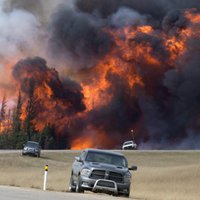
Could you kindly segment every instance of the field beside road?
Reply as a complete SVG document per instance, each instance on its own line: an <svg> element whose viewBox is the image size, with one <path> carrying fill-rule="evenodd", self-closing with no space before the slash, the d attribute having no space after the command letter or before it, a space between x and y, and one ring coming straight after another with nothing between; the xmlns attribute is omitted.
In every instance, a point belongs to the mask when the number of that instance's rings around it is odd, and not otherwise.
<svg viewBox="0 0 200 200"><path fill-rule="evenodd" d="M200 151L123 151L129 161L129 165L138 165L138 171L133 172L131 194L131 198L143 200L195 200L199 199L200 193L199 187L200 185ZM22 187L42 189L43 185L44 165L49 164L48 180L47 189L55 191L66 191L68 186L72 163L75 156L79 155L80 151L43 151L40 158L21 156L21 151L10 152L8 151L0 151L0 185L5 185Z"/></svg>

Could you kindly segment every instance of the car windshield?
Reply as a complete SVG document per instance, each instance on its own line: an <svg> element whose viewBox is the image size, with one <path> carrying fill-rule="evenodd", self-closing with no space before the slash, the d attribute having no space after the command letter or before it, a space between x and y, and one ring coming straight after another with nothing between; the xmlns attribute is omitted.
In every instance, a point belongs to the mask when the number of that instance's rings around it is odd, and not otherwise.
<svg viewBox="0 0 200 200"><path fill-rule="evenodd" d="M105 153L99 152L88 152L88 153L85 160L89 162L97 162L109 164L115 165L121 167L127 167L127 161L125 157L118 155Z"/></svg>
<svg viewBox="0 0 200 200"><path fill-rule="evenodd" d="M38 147L40 145L37 143L31 142L27 142L26 146L33 147Z"/></svg>

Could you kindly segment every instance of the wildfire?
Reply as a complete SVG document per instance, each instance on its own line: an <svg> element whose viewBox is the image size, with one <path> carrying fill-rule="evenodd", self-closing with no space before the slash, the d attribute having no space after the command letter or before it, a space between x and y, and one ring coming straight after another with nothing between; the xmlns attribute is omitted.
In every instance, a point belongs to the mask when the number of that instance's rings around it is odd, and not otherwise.
<svg viewBox="0 0 200 200"><path fill-rule="evenodd" d="M185 11L185 15L188 20L193 24L195 25L200 23L200 15L197 10L198 9L193 9Z"/></svg>
<svg viewBox="0 0 200 200"><path fill-rule="evenodd" d="M106 54L95 60L93 66L76 71L77 76L70 75L72 79L64 77L60 78L59 73L54 69L49 67L44 59L37 57L23 59L16 63L17 58L12 61L7 61L5 75L9 77L0 82L0 88L4 82L12 82L12 88L9 97L15 96L15 101L18 90L22 92L22 112L20 118L24 122L29 114L27 109L34 109L31 121L36 131L42 132L46 125L49 124L54 126L57 137L63 137L72 149L80 149L92 147L101 148L112 148L124 138L130 138L129 129L135 129L142 132L146 128L145 126L154 128L157 124L150 125L145 123L146 118L150 118L158 113L162 109L170 113L171 109L170 103L173 101L175 94L170 94L170 88L166 88L164 78L169 70L176 70L177 64L182 62L187 54L192 38L199 38L200 32L200 13L195 9L181 11L179 18L183 17L185 19L176 24L174 20L179 20L177 19L166 18L167 28L162 27L158 27L152 23L145 22L138 25L129 25L124 27L110 26L101 28L106 35L112 41L111 46ZM137 135L139 141L148 138L148 134L141 133ZM0 131L5 130L4 126L8 121L4 120L0 125ZM71 41L66 40L66 44L74 51ZM153 102L151 106L143 104L147 102ZM158 118L168 115L161 113ZM178 25L184 20L183 26ZM143 113L151 111L150 115ZM83 46L81 39L79 46ZM171 85L178 84L180 80ZM161 102L160 107L156 105ZM4 73L0 67L0 72ZM159 125L164 123L159 121ZM98 28L95 26L94 31ZM156 128L154 132L158 132Z"/></svg>
<svg viewBox="0 0 200 200"><path fill-rule="evenodd" d="M133 88L139 85L143 88L144 84L142 78L137 72L137 67L138 63L142 62L148 65L156 67L162 68L162 62L159 57L154 54L154 50L151 45L151 43L142 41L138 43L136 38L142 34L149 36L153 36L159 39L163 37L164 41L164 45L166 49L170 54L169 61L170 64L174 63L179 55L184 53L185 47L185 40L181 40L173 36L169 37L164 34L157 35L151 26L142 26L140 27L127 27L122 30L107 30L114 39L115 43L115 46L109 54L95 66L93 67L92 74L95 74L91 81L86 83L82 83L83 90L87 111L91 111L93 109L107 105L112 99L112 93L108 90L112 85L108 78L109 74L116 74L116 75L124 78L128 82L129 88Z"/></svg>
<svg viewBox="0 0 200 200"><path fill-rule="evenodd" d="M149 26L126 27L119 30L105 30L113 37L114 43L112 50L97 65L93 67L92 73L93 77L90 82L82 83L83 90L87 112L97 109L103 108L111 102L114 94L112 91L113 82L109 80L109 75L121 77L128 85L127 91L132 91L130 95L137 96L134 92L133 88L138 87L147 87L144 78L138 72L139 65L147 66L158 71L164 71L174 66L176 62L187 50L187 41L188 37L192 37L193 26L199 22L199 14L192 14L191 11L186 11L186 16L191 24L188 28L181 29L178 36L170 35L160 31L155 30L153 27ZM85 135L72 141L72 149L81 149L87 147L97 147L102 142L101 137L106 135L98 131L98 129L93 126L91 130ZM157 50L153 45L153 40L157 40L160 45L167 52L168 56L165 56L162 60L162 52ZM94 139L91 132L92 132L97 131ZM96 137L98 141L97 145L95 141ZM162 68L166 65L166 69ZM145 40L146 37L149 40Z"/></svg>
<svg viewBox="0 0 200 200"><path fill-rule="evenodd" d="M90 125L86 128L85 133L86 134L82 134L82 136L73 140L73 142L71 144L71 149L74 150L81 150L85 148L104 148L102 147L107 146L107 148L112 147L112 141L103 130L99 130L95 129L92 125ZM91 134L88 134L89 133Z"/></svg>
<svg viewBox="0 0 200 200"><path fill-rule="evenodd" d="M78 88L74 87L72 91L69 86L73 82L71 81L69 85L68 84L61 81L56 70L51 68L48 68L44 59L37 57L19 61L15 66L13 71L13 75L18 84L18 88L22 91L23 101L21 118L24 122L26 120L27 116L31 117L31 123L33 124L36 131L42 132L45 126L49 124L55 126L56 132L59 137L65 134L65 129L67 129L69 121L69 116L80 111L84 110L85 107L82 103L81 94Z"/></svg>
<svg viewBox="0 0 200 200"><path fill-rule="evenodd" d="M184 53L185 49L185 41L181 40L179 40L175 37L170 37L172 38L168 38L165 43L166 48L167 48L170 53L170 56L169 63L173 64L177 58L179 56Z"/></svg>

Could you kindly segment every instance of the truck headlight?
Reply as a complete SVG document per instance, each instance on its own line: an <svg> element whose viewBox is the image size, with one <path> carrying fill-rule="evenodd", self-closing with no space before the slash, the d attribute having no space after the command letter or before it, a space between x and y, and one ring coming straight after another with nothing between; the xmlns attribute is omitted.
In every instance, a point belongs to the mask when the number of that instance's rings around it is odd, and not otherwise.
<svg viewBox="0 0 200 200"><path fill-rule="evenodd" d="M89 176L91 172L91 170L89 169L82 169L81 174L81 176L89 177Z"/></svg>
<svg viewBox="0 0 200 200"><path fill-rule="evenodd" d="M126 179L124 180L130 182L131 181L131 177L132 177L130 172L129 172L125 173L124 179Z"/></svg>

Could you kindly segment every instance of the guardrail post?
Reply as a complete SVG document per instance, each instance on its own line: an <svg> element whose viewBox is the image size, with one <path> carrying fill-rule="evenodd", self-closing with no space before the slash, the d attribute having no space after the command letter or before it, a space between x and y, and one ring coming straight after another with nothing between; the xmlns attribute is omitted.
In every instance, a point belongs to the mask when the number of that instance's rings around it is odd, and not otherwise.
<svg viewBox="0 0 200 200"><path fill-rule="evenodd" d="M47 180L48 170L48 165L45 165L45 166L44 170L45 168L44 177L43 190L46 191Z"/></svg>

